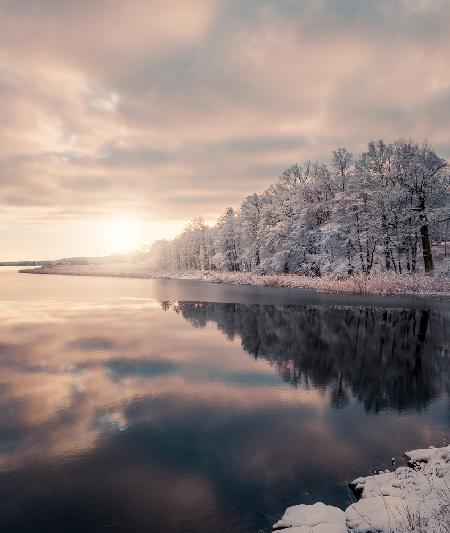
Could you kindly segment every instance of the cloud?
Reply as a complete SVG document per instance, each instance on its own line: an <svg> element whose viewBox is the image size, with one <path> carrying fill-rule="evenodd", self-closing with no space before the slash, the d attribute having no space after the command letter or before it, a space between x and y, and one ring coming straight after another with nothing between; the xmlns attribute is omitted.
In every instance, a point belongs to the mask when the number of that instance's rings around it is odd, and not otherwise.
<svg viewBox="0 0 450 533"><path fill-rule="evenodd" d="M238 1L211 0L134 2L131 7L117 0L59 2L55 0L3 0L0 5L0 96L2 100L0 135L0 202L19 223L23 219L21 207L39 211L42 220L52 224L54 213L64 211L69 218L99 217L119 211L154 220L185 220L200 214L212 220L228 205L237 205L243 196L266 187L285 167L299 160L328 157L332 149L344 145L356 153L371 138L411 137L428 140L449 157L450 74L448 69L450 6L445 0L376 0Z"/></svg>

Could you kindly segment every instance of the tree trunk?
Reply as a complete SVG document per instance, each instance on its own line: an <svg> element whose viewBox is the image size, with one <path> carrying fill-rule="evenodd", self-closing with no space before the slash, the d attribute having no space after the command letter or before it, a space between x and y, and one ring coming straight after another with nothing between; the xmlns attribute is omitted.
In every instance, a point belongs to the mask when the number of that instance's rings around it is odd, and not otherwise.
<svg viewBox="0 0 450 533"><path fill-rule="evenodd" d="M425 272L431 272L433 269L433 261L431 245L428 226L427 224L423 224L420 229L421 238L423 254L423 257Z"/></svg>
<svg viewBox="0 0 450 533"><path fill-rule="evenodd" d="M412 253L412 272L416 272L417 254L417 244L418 240L417 231L414 236L413 246Z"/></svg>
<svg viewBox="0 0 450 533"><path fill-rule="evenodd" d="M447 243L448 231L449 219L448 221L447 219L446 224L445 241L444 254L445 258L447 255Z"/></svg>
<svg viewBox="0 0 450 533"><path fill-rule="evenodd" d="M424 266L425 272L431 272L433 269L433 262L431 244L427 219L425 211L425 198L421 196L419 205L420 213L419 219L422 224L420 228L421 239L423 255Z"/></svg>
<svg viewBox="0 0 450 533"><path fill-rule="evenodd" d="M385 267L388 272L389 271L391 266L390 262L389 247L389 239L388 228L386 219L386 215L383 214L382 219L382 226L384 234L384 245Z"/></svg>

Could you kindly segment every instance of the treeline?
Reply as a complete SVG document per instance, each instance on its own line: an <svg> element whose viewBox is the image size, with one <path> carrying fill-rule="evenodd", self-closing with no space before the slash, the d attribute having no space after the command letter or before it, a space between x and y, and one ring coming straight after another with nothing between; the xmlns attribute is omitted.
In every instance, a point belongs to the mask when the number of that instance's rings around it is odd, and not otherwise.
<svg viewBox="0 0 450 533"><path fill-rule="evenodd" d="M386 271L401 273L423 271L432 272L434 267L432 243L446 239L450 207L448 164L426 143L420 145L411 141L401 140L391 143L380 141L369 143L366 151L356 158L344 147L334 151L330 163L308 162L302 166L296 164L284 171L275 184L262 193L247 196L238 209L227 208L214 227L207 226L201 218L195 218L178 237L170 241L158 241L152 246L150 254L156 268L171 270L191 269L233 271L252 271L272 273L296 273L319 276L324 274L345 275Z"/></svg>

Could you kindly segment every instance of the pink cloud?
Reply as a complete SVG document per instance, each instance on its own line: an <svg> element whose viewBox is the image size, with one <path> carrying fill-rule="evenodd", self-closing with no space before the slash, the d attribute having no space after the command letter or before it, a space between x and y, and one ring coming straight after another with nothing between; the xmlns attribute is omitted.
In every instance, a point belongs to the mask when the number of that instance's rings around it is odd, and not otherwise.
<svg viewBox="0 0 450 533"><path fill-rule="evenodd" d="M152 220L186 220L199 214L213 220L227 205L237 205L246 194L264 189L287 166L299 160L327 157L333 148L344 145L358 152L370 138L416 137L419 141L427 137L445 157L449 155L450 75L448 70L450 9L447 2L434 1L358 3L351 0L337 4L328 0L301 3L208 1L134 2L132 7L117 0L96 2L5 1L0 8L0 93L2 100L0 135L0 202L18 224L23 218L24 205L49 223L63 212L67 218L99 217L122 210Z"/></svg>

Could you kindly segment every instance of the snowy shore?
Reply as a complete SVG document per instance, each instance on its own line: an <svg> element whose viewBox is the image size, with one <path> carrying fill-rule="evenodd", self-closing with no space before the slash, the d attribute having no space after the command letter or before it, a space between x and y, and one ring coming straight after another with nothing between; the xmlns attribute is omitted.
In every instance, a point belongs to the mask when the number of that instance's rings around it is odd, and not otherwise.
<svg viewBox="0 0 450 533"><path fill-rule="evenodd" d="M350 486L359 499L356 503L351 504L345 511L319 502L313 505L299 505L288 508L282 518L273 526L274 530L289 533L450 533L450 446L440 448L432 448L415 450L405 453L406 466L399 467L394 471L387 471L354 480Z"/></svg>
<svg viewBox="0 0 450 533"><path fill-rule="evenodd" d="M248 272L190 271L154 271L147 262L86 265L61 265L31 269L26 269L19 271L36 274L47 274L120 277L156 279L179 279L202 280L214 283L229 283L239 285L246 285L311 289L319 292L376 295L413 295L436 296L450 296L450 276L431 276L422 274L406 275L387 274L357 275L343 279L328 277L319 278L292 274L265 275Z"/></svg>

